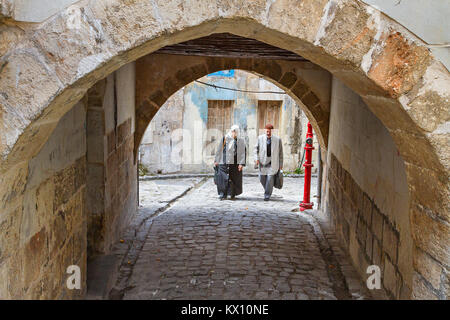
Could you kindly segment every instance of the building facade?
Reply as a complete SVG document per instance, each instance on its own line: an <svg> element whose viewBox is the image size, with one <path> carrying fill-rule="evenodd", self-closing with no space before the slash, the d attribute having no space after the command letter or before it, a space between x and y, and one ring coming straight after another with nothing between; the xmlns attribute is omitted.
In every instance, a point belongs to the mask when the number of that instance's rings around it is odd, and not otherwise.
<svg viewBox="0 0 450 320"><path fill-rule="evenodd" d="M273 134L281 137L283 142L284 162L284 171L294 172L298 168L302 157L307 124L308 120L295 101L274 84L254 74L240 70L227 70L210 74L182 88L169 99L158 112L146 131L139 149L140 165L146 173L211 172L217 146L232 125L237 124L247 144L247 171L254 172L253 159L253 151L258 135L264 134L264 124L271 123L274 127ZM313 161L317 160L317 148L313 153ZM314 146L318 148L317 139Z"/></svg>

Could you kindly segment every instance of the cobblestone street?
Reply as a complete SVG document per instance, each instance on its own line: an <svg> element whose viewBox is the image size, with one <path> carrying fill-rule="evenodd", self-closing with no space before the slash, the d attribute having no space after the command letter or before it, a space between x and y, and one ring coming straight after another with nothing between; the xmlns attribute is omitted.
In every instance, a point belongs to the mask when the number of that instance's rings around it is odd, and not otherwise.
<svg viewBox="0 0 450 320"><path fill-rule="evenodd" d="M263 190L256 177L244 177L244 193L234 200L221 201L217 198L216 188L211 177L198 185L146 223L148 230L141 249L136 255L136 260L124 259L124 268L129 270L130 275L124 284L123 299L364 299L372 298L342 252L337 246L331 233L322 232L316 220L307 213L296 212L302 188L303 179L285 178L284 189L275 191L270 202L263 202ZM169 192L176 198L186 188L200 179L178 179L141 182L140 190L141 204L149 207L149 194L153 194L156 203L162 196L167 201ZM313 196L315 188L313 183Z"/></svg>

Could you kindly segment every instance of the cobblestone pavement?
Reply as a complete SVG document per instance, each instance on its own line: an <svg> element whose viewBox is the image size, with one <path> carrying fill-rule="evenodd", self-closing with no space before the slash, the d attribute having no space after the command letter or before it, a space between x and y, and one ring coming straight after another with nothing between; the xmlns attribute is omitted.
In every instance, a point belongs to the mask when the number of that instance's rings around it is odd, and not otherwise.
<svg viewBox="0 0 450 320"><path fill-rule="evenodd" d="M322 233L316 219L309 213L292 212L298 208L303 179L285 178L283 190L275 190L270 202L263 202L263 190L256 177L244 177L244 193L234 200L219 201L212 178L180 198L162 213L148 221L146 235L143 239L143 244L134 261L125 263L130 275L126 280L122 298L127 299L366 299L371 297L346 257L337 247L329 247L330 233ZM141 200L144 195L141 187Z"/></svg>

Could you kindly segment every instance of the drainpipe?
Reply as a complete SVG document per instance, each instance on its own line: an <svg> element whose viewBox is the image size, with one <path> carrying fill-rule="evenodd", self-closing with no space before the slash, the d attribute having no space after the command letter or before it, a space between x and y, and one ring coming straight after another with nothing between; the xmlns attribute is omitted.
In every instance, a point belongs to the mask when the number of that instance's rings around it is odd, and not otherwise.
<svg viewBox="0 0 450 320"><path fill-rule="evenodd" d="M322 168L321 153L321 149L319 144L318 151L318 173L317 192L317 196L316 196L318 200L318 209L320 209L321 203L321 196L322 178Z"/></svg>
<svg viewBox="0 0 450 320"><path fill-rule="evenodd" d="M311 170L313 166L312 161L312 150L316 148L313 147L313 137L312 126L309 121L307 125L308 128L306 138L305 151L305 155L306 159L304 164L305 170L304 194L303 200L300 204L300 211L303 211L307 209L312 209L313 205L310 201L311 176Z"/></svg>

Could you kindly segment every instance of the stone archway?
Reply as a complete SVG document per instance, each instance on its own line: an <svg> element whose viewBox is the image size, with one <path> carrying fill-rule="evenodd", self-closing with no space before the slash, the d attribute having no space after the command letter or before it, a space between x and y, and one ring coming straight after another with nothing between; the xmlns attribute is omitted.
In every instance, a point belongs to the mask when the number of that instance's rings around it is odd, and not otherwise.
<svg viewBox="0 0 450 320"><path fill-rule="evenodd" d="M328 129L330 106L328 91L323 89L305 70L310 69L322 75L325 82L332 81L328 73L309 62L299 62L256 59L248 59L205 57L189 57L160 54L152 54L137 60L136 115L137 121L135 135L135 156L146 129L153 117L159 109L171 95L189 83L210 73L226 69L239 69L252 72L275 84L287 92L308 116L317 133L320 145L326 150L328 138Z"/></svg>
<svg viewBox="0 0 450 320"><path fill-rule="evenodd" d="M294 0L266 1L228 1L205 4L201 1L191 1L188 6L185 1L132 1L97 1L85 0L77 3L82 19L76 28L68 28L67 23L70 13L66 11L61 12L36 27L18 27L10 22L1 33L6 40L0 50L1 162L2 187L0 197L4 201L3 212L10 214L21 212L21 195L27 184L28 162L40 150L62 116L79 100L93 84L121 66L164 46L219 32L226 32L259 40L296 53L329 71L361 96L364 101L390 132L405 162L410 194L410 212L413 238L417 247L428 255L414 267L418 274L426 275L430 269L447 275L450 263L449 238L449 186L448 177L450 166L448 147L449 95L450 79L448 71L432 57L420 40L396 23L358 1L325 1L305 0L299 4ZM415 297L437 297L421 277L415 277L412 290ZM435 290L445 292L445 287L442 283ZM32 238L39 243L39 238Z"/></svg>

